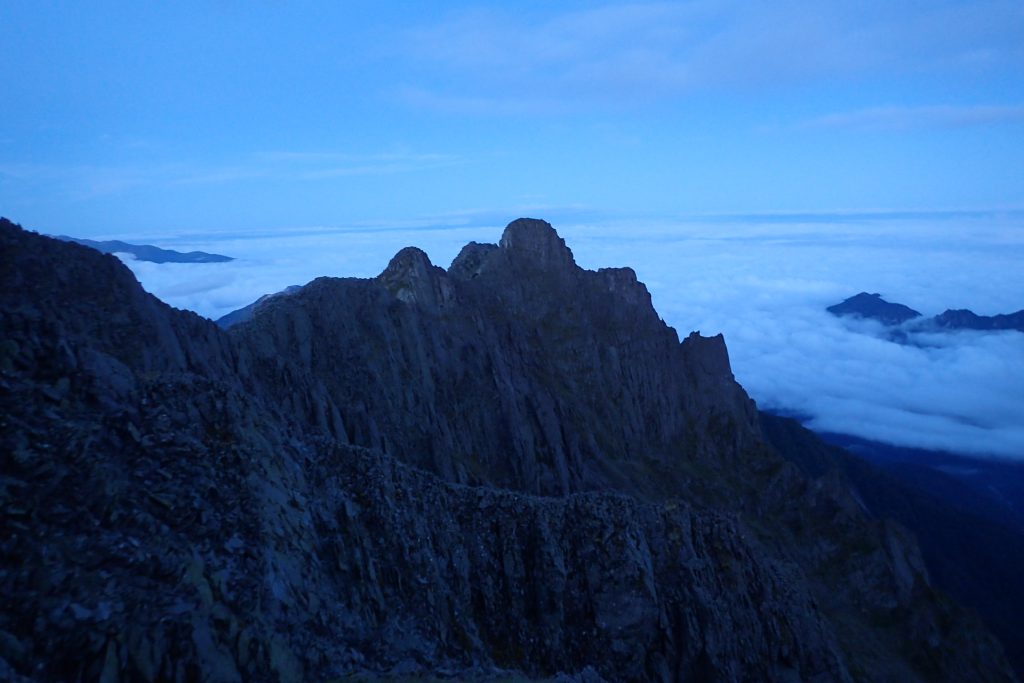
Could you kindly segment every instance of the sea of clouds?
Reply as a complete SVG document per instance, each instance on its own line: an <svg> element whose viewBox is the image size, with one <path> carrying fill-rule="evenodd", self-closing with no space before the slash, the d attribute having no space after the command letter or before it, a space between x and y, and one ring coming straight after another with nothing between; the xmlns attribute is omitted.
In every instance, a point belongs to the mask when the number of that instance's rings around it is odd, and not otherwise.
<svg viewBox="0 0 1024 683"><path fill-rule="evenodd" d="M878 323L832 317L824 308L861 291L875 292L931 316L950 308L969 308L982 316L1024 309L1024 215L1009 214L909 216L859 215L713 217L672 220L571 220L554 224L584 268L630 265L648 286L659 314L683 336L693 330L726 336L735 375L762 408L804 416L812 429L849 434L906 446L1024 459L1024 332L963 332L912 334L909 345L894 343ZM237 257L235 262L212 264L163 264L126 260L146 289L169 303L215 319L268 293L324 275L366 277L377 275L401 247L421 246L434 263L446 267L467 241L497 242L504 225L486 220L463 220L461 225L377 225L180 236L142 241L184 251L196 249Z"/></svg>

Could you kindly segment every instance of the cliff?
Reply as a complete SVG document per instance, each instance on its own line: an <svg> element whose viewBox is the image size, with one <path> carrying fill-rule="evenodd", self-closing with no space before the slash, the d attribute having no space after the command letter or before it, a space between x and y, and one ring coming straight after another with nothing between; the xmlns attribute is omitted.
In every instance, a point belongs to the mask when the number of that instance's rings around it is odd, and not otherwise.
<svg viewBox="0 0 1024 683"><path fill-rule="evenodd" d="M653 468L674 470L681 461L723 466L758 439L754 406L732 378L723 338L704 339L695 334L682 342L656 315L646 289L629 268L586 271L575 265L571 252L549 226L538 221L518 220L508 226L499 246L468 244L447 271L432 265L422 250L404 248L377 278L367 280L320 278L286 298L264 302L257 318L230 330L238 345L256 351L259 372L270 377L287 368L322 379L335 404L343 407L346 428L353 443L383 451L458 483L491 485L549 496L611 487L631 494L657 487L670 496L676 484L643 474Z"/></svg>
<svg viewBox="0 0 1024 683"><path fill-rule="evenodd" d="M583 271L549 225L522 219L509 225L499 245L468 245L446 272L413 248L401 251L375 280L318 279L287 297L272 298L229 333L192 314L171 309L145 293L116 258L0 223L0 449L3 475L0 541L0 672L13 680L320 680L345 676L551 677L563 672L582 680L1014 680L999 646L980 624L931 588L916 543L896 524L869 517L840 481L806 477L764 444L753 405L731 376L723 340L690 335L682 343L652 310L647 292L629 269Z"/></svg>

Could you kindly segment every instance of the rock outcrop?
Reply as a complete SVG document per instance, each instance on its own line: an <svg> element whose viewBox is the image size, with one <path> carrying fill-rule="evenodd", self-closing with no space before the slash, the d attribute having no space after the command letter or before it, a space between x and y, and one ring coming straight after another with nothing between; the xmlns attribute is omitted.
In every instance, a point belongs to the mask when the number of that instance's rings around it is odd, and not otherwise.
<svg viewBox="0 0 1024 683"><path fill-rule="evenodd" d="M251 320L255 315L257 310L261 307L269 300L276 297L290 295L302 288L297 285L287 286L284 290L262 296L252 303L239 309L234 310L216 320L216 324L222 328L227 329L237 324Z"/></svg>
<svg viewBox="0 0 1024 683"><path fill-rule="evenodd" d="M258 363L270 373L287 362L298 363L298 371L322 379L336 405L344 406L345 422L355 444L382 450L458 483L495 485L545 496L613 487L631 494L659 483L623 470L669 466L682 459L724 463L757 438L753 404L733 380L723 340L692 336L683 342L654 313L647 290L630 269L583 270L575 264L570 250L547 223L522 219L509 225L497 248L467 245L448 272L431 264L422 250L404 248L375 280L321 278L287 299L267 302L256 319L231 331L241 346L258 350Z"/></svg>
<svg viewBox="0 0 1024 683"><path fill-rule="evenodd" d="M229 331L149 297L117 259L0 223L0 505L0 672L13 680L295 680L427 676L467 678L578 675L578 680L1014 680L998 644L979 624L932 589L915 543L895 524L869 517L839 480L807 478L764 445L753 404L732 378L722 338L678 337L654 313L646 289L629 269L582 271L554 230L540 220L512 222L498 246L469 245L446 272L417 250L403 250L375 280L320 278L287 297L274 297Z"/></svg>

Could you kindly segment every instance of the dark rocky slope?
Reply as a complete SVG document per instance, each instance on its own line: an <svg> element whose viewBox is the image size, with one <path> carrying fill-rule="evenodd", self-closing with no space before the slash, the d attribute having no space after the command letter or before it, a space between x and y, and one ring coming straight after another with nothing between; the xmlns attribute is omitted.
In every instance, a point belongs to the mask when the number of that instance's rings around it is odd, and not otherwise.
<svg viewBox="0 0 1024 683"><path fill-rule="evenodd" d="M251 304L235 310L217 319L216 324L222 328L227 329L235 325L243 322L247 322L253 318L257 310L261 307L269 300L276 297L289 295L302 288L297 285L287 286L284 290L262 296Z"/></svg>
<svg viewBox="0 0 1024 683"><path fill-rule="evenodd" d="M265 301L254 321L231 329L240 346L255 350L261 373L273 376L288 366L322 379L336 404L344 407L344 420L354 443L380 449L458 483L484 483L545 495L612 487L632 493L666 482L644 475L653 468L676 468L680 461L724 468L758 439L754 406L732 378L723 339L692 336L683 342L656 316L647 291L629 268L586 271L577 267L567 246L546 223L523 220L510 224L499 246L469 244L447 271L431 265L422 250L402 249L378 278L369 280L321 278L288 297ZM670 480L662 493L673 493L676 483Z"/></svg>
<svg viewBox="0 0 1024 683"><path fill-rule="evenodd" d="M312 680L378 672L481 678L496 667L539 677L591 668L610 680L1014 680L996 641L968 616L931 589L916 546L898 526L868 517L837 481L807 478L764 445L750 401L732 379L723 343L694 336L682 344L658 319L631 271L581 272L547 224L529 221L510 225L501 246L469 246L447 273L431 267L421 253L404 250L375 281L315 281L291 297L274 300L230 335L192 314L171 309L144 293L117 259L0 224L0 505L0 675L16 680Z"/></svg>
<svg viewBox="0 0 1024 683"><path fill-rule="evenodd" d="M977 611L1005 645L1009 657L1019 673L1024 669L1024 586L1018 578L1024 574L1024 524L1020 515L999 492L999 488L1019 487L1024 478L1024 465L1010 462L988 461L934 452L918 453L911 449L875 445L888 459L860 457L870 442L860 441L857 455L827 443L794 420L762 413L761 418L765 438L809 477L840 476L874 515L895 519L912 531L918 540L933 582L965 605ZM966 477L953 477L935 468L949 465L978 470L978 482L968 482Z"/></svg>

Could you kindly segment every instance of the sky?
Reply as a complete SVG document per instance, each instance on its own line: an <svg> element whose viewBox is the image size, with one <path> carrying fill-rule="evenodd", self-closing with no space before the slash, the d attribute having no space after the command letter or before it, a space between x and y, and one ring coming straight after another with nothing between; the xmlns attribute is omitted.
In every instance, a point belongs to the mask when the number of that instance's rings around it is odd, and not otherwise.
<svg viewBox="0 0 1024 683"><path fill-rule="evenodd" d="M330 226L373 221L446 220L484 212L518 215L545 211L655 218L725 213L1024 209L1024 5L1018 0L805 2L744 0L636 3L566 2L174 2L47 2L7 0L0 4L0 85L6 102L0 111L0 212L38 230L83 236Z"/></svg>
<svg viewBox="0 0 1024 683"><path fill-rule="evenodd" d="M322 275L374 276L400 247L417 244L444 267L466 241L496 241L506 222L523 215L551 220L586 267L631 265L651 289L659 313L679 332L725 333L737 377L762 407L801 413L812 427L916 446L1024 458L1024 334L918 335L916 345L894 345L876 328L830 317L823 308L865 289L933 315L953 306L993 315L1024 307L1024 2L1019 0L929 1L505 2L29 2L6 0L0 4L0 93L0 214L42 233L133 241L235 255L228 265L129 264L145 287L171 304L216 317L269 292Z"/></svg>

